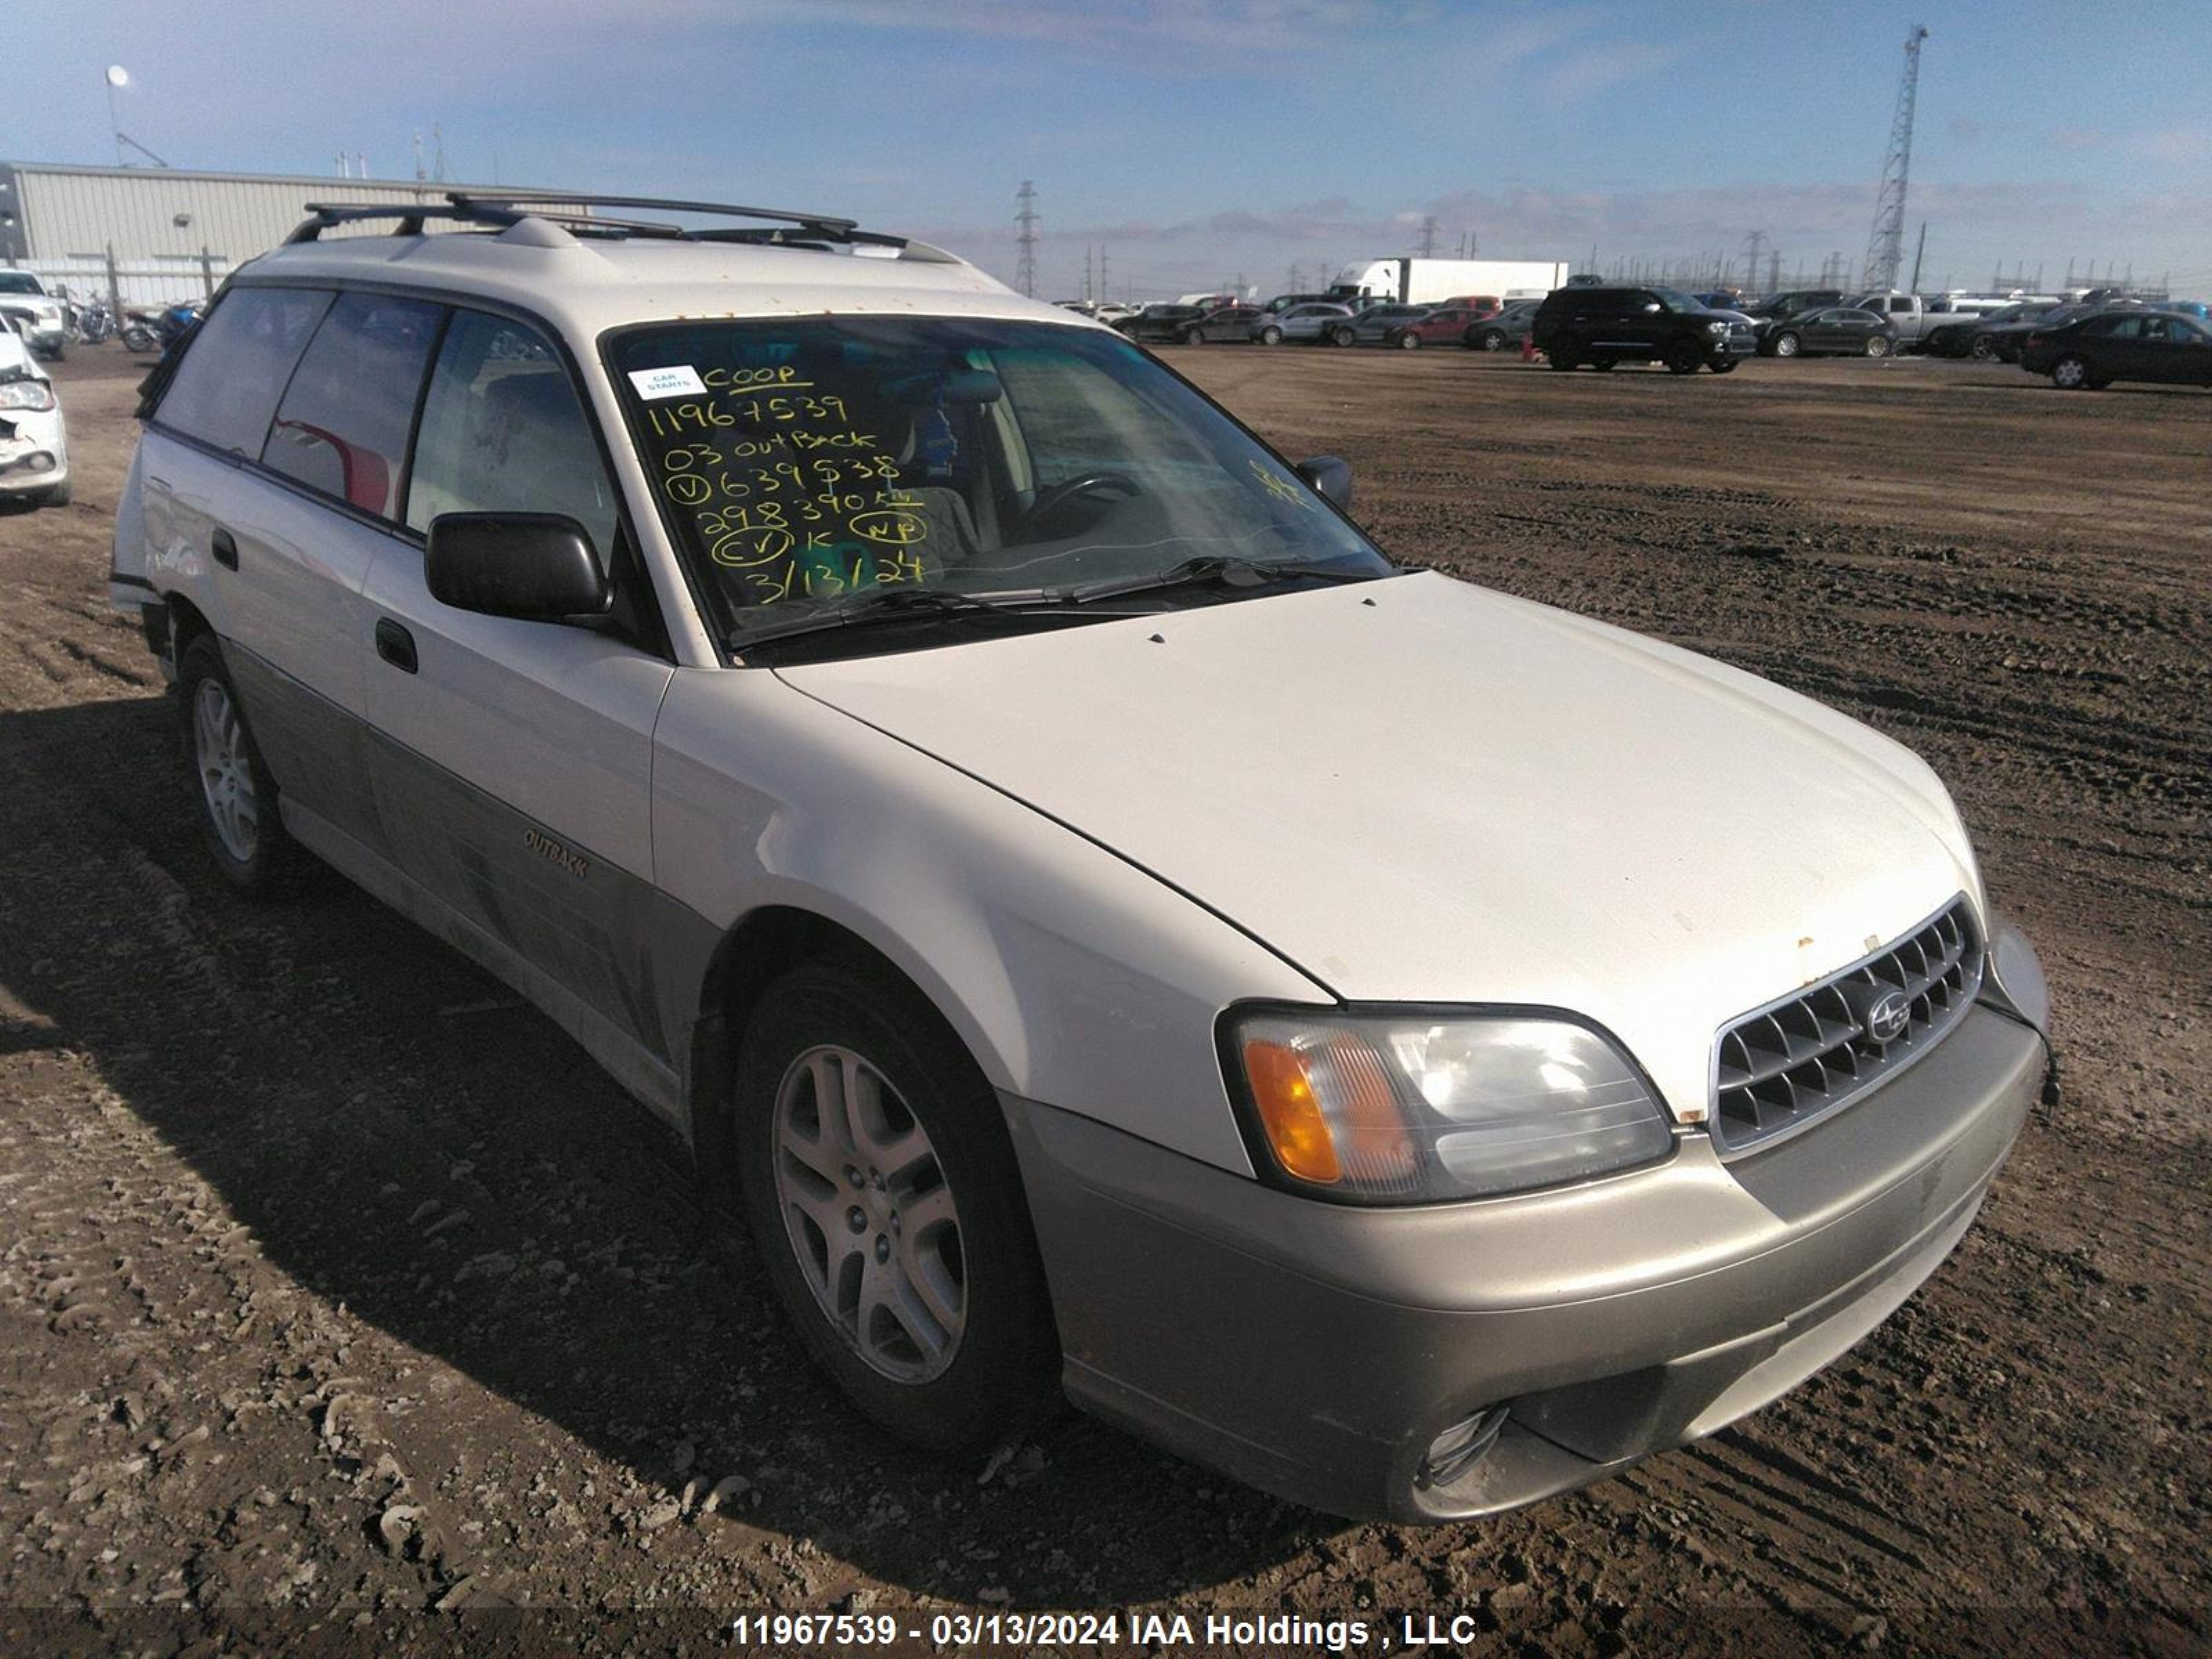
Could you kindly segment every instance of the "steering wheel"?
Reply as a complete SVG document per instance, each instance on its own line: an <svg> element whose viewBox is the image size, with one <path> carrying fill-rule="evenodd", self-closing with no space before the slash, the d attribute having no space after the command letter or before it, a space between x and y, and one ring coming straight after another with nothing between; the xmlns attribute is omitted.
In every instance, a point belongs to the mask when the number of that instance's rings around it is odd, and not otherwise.
<svg viewBox="0 0 2212 1659"><path fill-rule="evenodd" d="M1109 470L1095 470L1083 473L1042 490L1023 519L1024 530L1033 532L1067 502L1084 495L1098 492L1109 492L1132 498L1142 493L1141 485L1126 474Z"/></svg>

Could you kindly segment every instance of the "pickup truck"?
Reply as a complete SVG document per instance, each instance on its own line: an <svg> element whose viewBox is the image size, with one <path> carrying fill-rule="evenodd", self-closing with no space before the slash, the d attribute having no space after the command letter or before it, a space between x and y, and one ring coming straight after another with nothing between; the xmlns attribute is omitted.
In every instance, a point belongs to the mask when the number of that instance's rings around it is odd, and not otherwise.
<svg viewBox="0 0 2212 1659"><path fill-rule="evenodd" d="M1938 326L1966 321L1998 311L2011 302L2004 300L1945 295L1923 296L1894 290L1864 294L1846 302L1850 307L1874 312L1896 325L1898 349L1902 353L1918 352L1928 333Z"/></svg>

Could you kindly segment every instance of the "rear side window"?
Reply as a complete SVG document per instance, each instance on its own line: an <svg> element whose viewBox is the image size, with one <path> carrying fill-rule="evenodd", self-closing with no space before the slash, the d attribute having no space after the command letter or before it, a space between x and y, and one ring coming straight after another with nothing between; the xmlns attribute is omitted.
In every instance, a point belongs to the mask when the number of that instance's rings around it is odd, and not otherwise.
<svg viewBox="0 0 2212 1659"><path fill-rule="evenodd" d="M617 518L616 499L586 416L559 357L540 335L525 325L466 310L455 312L433 375L416 445L407 508L409 526L426 533L433 519L447 513L509 511L563 514L580 522L604 557L611 551Z"/></svg>
<svg viewBox="0 0 2212 1659"><path fill-rule="evenodd" d="M263 464L304 485L379 517L396 518L409 430L444 309L435 304L378 295L348 293L337 298L302 358L283 398L261 457Z"/></svg>
<svg viewBox="0 0 2212 1659"><path fill-rule="evenodd" d="M329 291L253 287L231 289L216 306L198 328L152 416L162 426L216 447L251 458L259 455L279 398L316 325L333 301Z"/></svg>

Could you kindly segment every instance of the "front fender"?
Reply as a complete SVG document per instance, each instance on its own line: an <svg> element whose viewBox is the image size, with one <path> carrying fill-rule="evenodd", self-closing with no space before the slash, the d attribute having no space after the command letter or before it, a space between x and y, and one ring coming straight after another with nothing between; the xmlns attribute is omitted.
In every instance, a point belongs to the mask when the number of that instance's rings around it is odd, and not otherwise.
<svg viewBox="0 0 2212 1659"><path fill-rule="evenodd" d="M1221 1168L1251 1172L1212 1045L1215 1017L1228 1002L1257 996L1325 1003L1326 990L1195 900L1025 804L757 670L678 670L656 726L653 827L657 886L721 938L766 906L800 909L838 924L888 958L935 1003L996 1088L1075 1112ZM704 957L662 991L691 1020L716 1012L703 1006Z"/></svg>

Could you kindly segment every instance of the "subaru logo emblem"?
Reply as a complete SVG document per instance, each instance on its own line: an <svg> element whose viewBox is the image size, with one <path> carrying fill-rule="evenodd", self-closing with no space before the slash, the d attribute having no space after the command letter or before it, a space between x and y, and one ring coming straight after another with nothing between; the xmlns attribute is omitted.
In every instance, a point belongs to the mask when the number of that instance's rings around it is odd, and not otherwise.
<svg viewBox="0 0 2212 1659"><path fill-rule="evenodd" d="M1886 1045L1904 1033L1911 1019L1911 1000L1902 991L1893 991L1883 996L1869 1009L1864 1019L1864 1030L1868 1039L1879 1045Z"/></svg>

